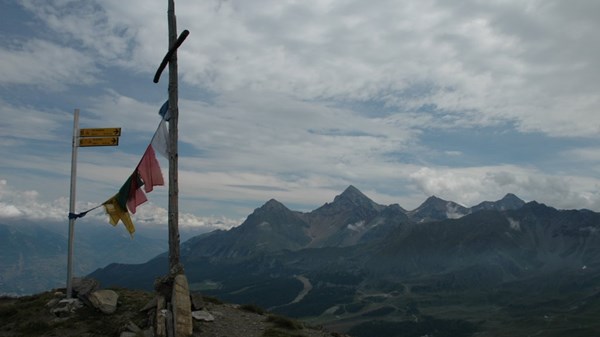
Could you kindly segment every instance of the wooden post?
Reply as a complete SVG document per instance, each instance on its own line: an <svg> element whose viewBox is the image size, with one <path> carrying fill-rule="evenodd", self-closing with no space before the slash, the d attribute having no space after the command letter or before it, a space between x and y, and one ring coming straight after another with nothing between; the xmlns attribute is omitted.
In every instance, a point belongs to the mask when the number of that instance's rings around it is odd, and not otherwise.
<svg viewBox="0 0 600 337"><path fill-rule="evenodd" d="M180 238L178 224L178 139L178 79L177 52L174 47L177 39L175 9L174 0L169 0L168 7L168 26L169 48L174 50L169 61L169 80L168 89L170 117L169 124L169 187L168 210L169 248L169 267L171 271L177 270L180 262Z"/></svg>
<svg viewBox="0 0 600 337"><path fill-rule="evenodd" d="M172 322L170 327L171 320L167 316L167 334L171 334L175 337L187 337L193 334L193 321L192 317L189 290L189 285L180 261L180 239L178 223L178 90L177 48L181 45L190 31L184 30L179 38L177 38L174 0L168 0L168 27L169 49L157 71L153 81L157 84L162 71L167 63L169 64L169 82L168 86L169 106L168 112L169 132L168 142L169 146L169 188L168 211L169 247L169 275L155 283L156 290L165 291L164 286L170 287L171 295L167 305L171 306Z"/></svg>

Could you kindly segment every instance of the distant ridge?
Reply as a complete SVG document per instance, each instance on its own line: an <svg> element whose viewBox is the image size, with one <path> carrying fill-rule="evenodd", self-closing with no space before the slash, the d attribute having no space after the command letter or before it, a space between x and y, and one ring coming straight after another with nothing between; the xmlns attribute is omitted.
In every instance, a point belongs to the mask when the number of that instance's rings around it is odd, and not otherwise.
<svg viewBox="0 0 600 337"><path fill-rule="evenodd" d="M525 202L515 195L511 193L507 193L502 199L494 202L489 201L485 201L471 208L471 212L474 212L482 210L498 210L500 211L513 209L517 209L525 205Z"/></svg>
<svg viewBox="0 0 600 337"><path fill-rule="evenodd" d="M416 331L421 335L473 336L476 331L487 336L534 335L541 331L557 331L552 336L571 336L575 325L579 336L595 336L600 329L597 318L600 314L598 283L600 279L600 213L584 210L559 210L533 201L526 203L511 193L497 201L486 201L470 208L433 196L410 212L395 204L386 206L374 202L352 185L331 201L310 212L292 211L273 198L257 209L238 227L198 236L182 244L182 260L191 286L194 290L235 303L253 303L284 315L312 319L320 325L343 328L351 335L361 337L396 337L399 331ZM164 253L141 265L112 264L91 274L104 284L152 289L154 279L168 264Z"/></svg>
<svg viewBox="0 0 600 337"><path fill-rule="evenodd" d="M415 210L408 212L409 217L415 221L418 222L437 221L447 219L452 219L459 218L470 213L469 209L454 202L441 199L435 196L431 196Z"/></svg>
<svg viewBox="0 0 600 337"><path fill-rule="evenodd" d="M298 251L304 249L314 249L330 247L347 247L376 244L390 236L401 237L412 231L413 226L450 219L458 219L470 214L485 210L505 211L518 209L525 204L521 199L510 193L500 200L493 202L486 201L472 208L467 208L452 201L447 201L435 196L428 197L416 210L408 211L396 204L386 206L376 203L354 186L350 184L342 193L336 196L333 201L309 212L292 211L276 199L271 199L251 213L241 225L226 231L220 230L194 237L182 245L182 251L188 261L199 261L205 258L238 260L261 255L284 251Z"/></svg>

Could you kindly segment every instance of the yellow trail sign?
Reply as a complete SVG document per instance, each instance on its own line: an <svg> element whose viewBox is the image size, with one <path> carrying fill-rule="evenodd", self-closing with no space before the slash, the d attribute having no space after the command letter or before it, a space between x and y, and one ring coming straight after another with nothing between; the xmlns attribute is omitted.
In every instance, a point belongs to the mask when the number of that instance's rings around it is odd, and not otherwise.
<svg viewBox="0 0 600 337"><path fill-rule="evenodd" d="M119 142L119 137L95 137L93 138L80 138L80 142L79 146L82 147L103 146L118 146Z"/></svg>
<svg viewBox="0 0 600 337"><path fill-rule="evenodd" d="M86 128L80 129L80 136L83 137L117 137L121 135L121 129L120 127L118 128Z"/></svg>

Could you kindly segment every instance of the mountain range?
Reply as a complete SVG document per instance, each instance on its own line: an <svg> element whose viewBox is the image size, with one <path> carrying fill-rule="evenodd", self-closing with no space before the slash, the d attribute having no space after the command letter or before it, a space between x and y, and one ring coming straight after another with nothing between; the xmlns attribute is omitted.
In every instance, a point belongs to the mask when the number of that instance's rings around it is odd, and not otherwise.
<svg viewBox="0 0 600 337"><path fill-rule="evenodd" d="M0 220L0 295L27 295L65 286L66 279L67 251L67 221L57 223L48 221L42 223L10 218ZM168 249L166 226L152 228L141 226L134 239L120 226L116 228L106 223L90 221L76 223L74 242L74 276L84 276L98 268L114 262L127 263L142 263ZM197 230L186 229L181 231L182 237L187 238L202 233Z"/></svg>
<svg viewBox="0 0 600 337"><path fill-rule="evenodd" d="M226 231L218 230L191 238L181 245L181 259L193 289L231 302L256 304L279 313L309 320L314 323L358 337L367 336L507 336L536 334L547 336L590 336L600 334L600 287L600 214L587 210L558 210L534 201L526 203L511 193L496 201L486 201L469 208L432 196L411 212L397 204L380 205L351 185L332 201L310 212L295 212L273 198L258 208L239 226ZM90 274L106 285L151 289L155 278L167 272L167 254L163 253L143 264L111 264Z"/></svg>

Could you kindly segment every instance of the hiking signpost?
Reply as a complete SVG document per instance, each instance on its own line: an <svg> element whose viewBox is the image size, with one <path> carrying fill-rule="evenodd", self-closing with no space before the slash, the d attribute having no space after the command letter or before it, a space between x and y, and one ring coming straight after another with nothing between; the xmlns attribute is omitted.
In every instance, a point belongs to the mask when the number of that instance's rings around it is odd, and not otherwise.
<svg viewBox="0 0 600 337"><path fill-rule="evenodd" d="M121 128L97 128L79 129L79 109L75 109L74 114L72 149L71 175L70 188L69 222L68 243L67 272L67 285L66 283L67 298L72 298L73 258L74 232L74 224L77 217L73 215L75 211L76 191L77 148L79 147L112 146L118 146L121 133Z"/></svg>
<svg viewBox="0 0 600 337"><path fill-rule="evenodd" d="M117 146L119 141L119 137L121 134L121 128L87 128L85 129L80 129L80 136L79 145L80 147L101 146Z"/></svg>

